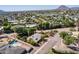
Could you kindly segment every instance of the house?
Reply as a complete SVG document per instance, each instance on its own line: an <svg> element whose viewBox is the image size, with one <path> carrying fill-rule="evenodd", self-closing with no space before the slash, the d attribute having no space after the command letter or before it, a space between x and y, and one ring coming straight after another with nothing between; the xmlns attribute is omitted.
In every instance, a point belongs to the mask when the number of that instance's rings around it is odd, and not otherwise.
<svg viewBox="0 0 79 59"><path fill-rule="evenodd" d="M25 24L27 22L24 20L20 20L20 24Z"/></svg>
<svg viewBox="0 0 79 59"><path fill-rule="evenodd" d="M20 47L26 49L27 53L30 53L33 49L30 45L26 44L25 44L22 42L16 41L18 40L14 40L8 43L10 44L10 45L14 47Z"/></svg>
<svg viewBox="0 0 79 59"><path fill-rule="evenodd" d="M30 53L33 49L33 47L28 44L26 44L17 39L16 39L15 35L17 34L11 34L7 35L9 34L3 34L5 35L1 35L0 38L0 53L3 54L21 54Z"/></svg>
<svg viewBox="0 0 79 59"><path fill-rule="evenodd" d="M30 53L31 52L33 48L27 45L22 43L15 40L13 40L14 41L10 41L8 44L1 46L0 47L0 54L23 54Z"/></svg>
<svg viewBox="0 0 79 59"><path fill-rule="evenodd" d="M26 24L26 27L36 27L38 25L36 24Z"/></svg>
<svg viewBox="0 0 79 59"><path fill-rule="evenodd" d="M0 26L2 26L3 22L1 18L0 21Z"/></svg>
<svg viewBox="0 0 79 59"><path fill-rule="evenodd" d="M5 46L1 48L0 49L0 54L23 54L27 53L26 49L19 47L15 47L8 45Z"/></svg>
<svg viewBox="0 0 79 59"><path fill-rule="evenodd" d="M18 21L14 19L16 18L13 16L9 16L7 17L8 21L9 22L13 24L18 24Z"/></svg>
<svg viewBox="0 0 79 59"><path fill-rule="evenodd" d="M0 36L3 32L3 27L0 27Z"/></svg>
<svg viewBox="0 0 79 59"><path fill-rule="evenodd" d="M8 39L10 38L5 34L1 35L0 36L0 47L5 45L9 43L8 42L12 39Z"/></svg>
<svg viewBox="0 0 79 59"><path fill-rule="evenodd" d="M41 39L42 35L38 33L36 33L27 39L29 40L29 38L32 38L35 42L39 42Z"/></svg>

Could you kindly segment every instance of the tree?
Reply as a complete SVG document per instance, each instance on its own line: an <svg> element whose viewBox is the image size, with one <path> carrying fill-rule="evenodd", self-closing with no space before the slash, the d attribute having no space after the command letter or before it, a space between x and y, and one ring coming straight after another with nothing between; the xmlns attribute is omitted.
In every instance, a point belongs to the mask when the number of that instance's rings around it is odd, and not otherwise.
<svg viewBox="0 0 79 59"><path fill-rule="evenodd" d="M34 34L36 30L36 28L34 27L30 28L28 28L26 29L28 33L28 36Z"/></svg>
<svg viewBox="0 0 79 59"><path fill-rule="evenodd" d="M62 21L62 22L66 28L67 27L74 26L74 21L68 18L67 18L63 20Z"/></svg>
<svg viewBox="0 0 79 59"><path fill-rule="evenodd" d="M24 36L28 36L34 34L34 33L36 30L36 28L27 28L23 27L19 27L14 29L16 33L18 33L19 36L23 37Z"/></svg>
<svg viewBox="0 0 79 59"><path fill-rule="evenodd" d="M26 36L28 35L27 31L28 30L23 27L18 27L20 28L15 28L15 32L19 34L18 35L21 37Z"/></svg>
<svg viewBox="0 0 79 59"><path fill-rule="evenodd" d="M8 22L8 19L4 19L3 26L5 34L6 33L10 33L14 31L11 29L12 24L11 26L11 23Z"/></svg>
<svg viewBox="0 0 79 59"><path fill-rule="evenodd" d="M31 38L30 37L28 41L27 39L27 42L35 46L38 44Z"/></svg>
<svg viewBox="0 0 79 59"><path fill-rule="evenodd" d="M79 32L79 18L76 23L76 25Z"/></svg>
<svg viewBox="0 0 79 59"><path fill-rule="evenodd" d="M49 29L49 24L50 26L49 22L43 22L39 24L40 29Z"/></svg>
<svg viewBox="0 0 79 59"><path fill-rule="evenodd" d="M74 22L76 22L72 19L63 15L60 19L62 19L60 21L64 26L65 27L69 27L74 26Z"/></svg>

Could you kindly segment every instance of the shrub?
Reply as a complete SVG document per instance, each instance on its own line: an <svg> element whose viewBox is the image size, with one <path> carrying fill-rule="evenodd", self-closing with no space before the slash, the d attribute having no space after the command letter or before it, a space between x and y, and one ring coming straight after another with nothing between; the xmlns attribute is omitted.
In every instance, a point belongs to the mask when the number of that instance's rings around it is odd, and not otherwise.
<svg viewBox="0 0 79 59"><path fill-rule="evenodd" d="M69 45L74 43L76 39L77 38L73 37L67 35L66 37L65 35L64 42L65 44Z"/></svg>
<svg viewBox="0 0 79 59"><path fill-rule="evenodd" d="M68 45L72 44L77 40L75 39L77 38L73 37L66 32L61 32L60 34L60 38L61 36L64 40L64 43Z"/></svg>
<svg viewBox="0 0 79 59"><path fill-rule="evenodd" d="M54 31L50 31L50 36L54 36L56 32Z"/></svg>
<svg viewBox="0 0 79 59"><path fill-rule="evenodd" d="M31 38L30 38L26 41L29 43L34 46L39 45Z"/></svg>
<svg viewBox="0 0 79 59"><path fill-rule="evenodd" d="M70 31L76 31L76 29L72 28L70 28Z"/></svg>
<svg viewBox="0 0 79 59"><path fill-rule="evenodd" d="M27 42L27 36L24 36L19 39L25 42Z"/></svg>
<svg viewBox="0 0 79 59"><path fill-rule="evenodd" d="M53 31L56 33L59 31L55 30Z"/></svg>
<svg viewBox="0 0 79 59"><path fill-rule="evenodd" d="M63 40L65 36L70 34L66 33L68 32L63 32L59 33L60 35L61 38L62 36Z"/></svg>

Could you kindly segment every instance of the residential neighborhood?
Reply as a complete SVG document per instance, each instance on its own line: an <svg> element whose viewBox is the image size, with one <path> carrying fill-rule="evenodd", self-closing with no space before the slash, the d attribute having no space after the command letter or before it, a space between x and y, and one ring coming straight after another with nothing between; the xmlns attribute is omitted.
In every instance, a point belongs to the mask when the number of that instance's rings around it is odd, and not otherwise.
<svg viewBox="0 0 79 59"><path fill-rule="evenodd" d="M37 10L21 11L6 11L2 14L0 14L0 54L79 54L79 7L71 7L62 5L60 6L57 7L59 8L47 10Z"/></svg>

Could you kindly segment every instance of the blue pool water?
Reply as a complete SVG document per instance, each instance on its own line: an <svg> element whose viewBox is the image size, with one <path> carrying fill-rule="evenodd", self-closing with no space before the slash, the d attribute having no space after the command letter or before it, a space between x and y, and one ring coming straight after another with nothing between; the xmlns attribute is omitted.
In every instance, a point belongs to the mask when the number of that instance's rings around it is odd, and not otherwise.
<svg viewBox="0 0 79 59"><path fill-rule="evenodd" d="M15 40L12 41L8 43L10 44L14 44L18 42Z"/></svg>

